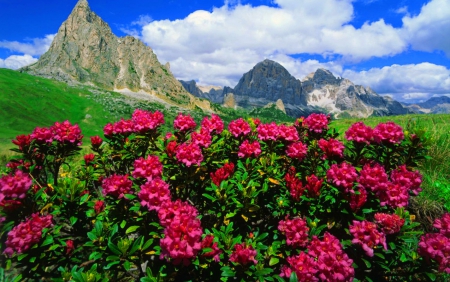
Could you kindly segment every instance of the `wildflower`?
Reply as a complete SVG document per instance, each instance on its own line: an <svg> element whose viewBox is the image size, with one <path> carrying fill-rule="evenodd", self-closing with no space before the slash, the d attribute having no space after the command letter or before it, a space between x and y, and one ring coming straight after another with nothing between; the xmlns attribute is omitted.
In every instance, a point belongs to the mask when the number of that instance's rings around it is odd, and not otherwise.
<svg viewBox="0 0 450 282"><path fill-rule="evenodd" d="M49 129L54 132L53 133L53 138L61 143L70 143L79 146L83 143L82 142L83 135L81 134L81 130L77 124L73 125L67 120L61 123L57 122Z"/></svg>
<svg viewBox="0 0 450 282"><path fill-rule="evenodd" d="M374 216L375 220L380 226L382 230L385 234L394 234L400 232L401 229L405 222L405 220L401 218L397 215L396 214L376 213Z"/></svg>
<svg viewBox="0 0 450 282"><path fill-rule="evenodd" d="M95 156L94 154L90 153L91 154L87 154L84 156L84 160L87 167L93 160L94 160Z"/></svg>
<svg viewBox="0 0 450 282"><path fill-rule="evenodd" d="M351 208L353 212L355 212L361 209L364 204L366 203L367 199L367 192L365 188L363 186L359 185L358 188L358 194L355 193L351 194L350 195L349 203Z"/></svg>
<svg viewBox="0 0 450 282"><path fill-rule="evenodd" d="M319 180L314 174L311 175L306 177L307 184L306 182L305 188L308 192L309 197L318 197L320 194L320 190L322 186L323 182L323 179Z"/></svg>
<svg viewBox="0 0 450 282"><path fill-rule="evenodd" d="M289 266L286 265L282 266L280 276L289 279L293 271L296 273L298 281L301 282L319 281L319 278L315 275L318 271L317 264L313 258L304 252L300 252L300 254L289 257L286 259L289 265Z"/></svg>
<svg viewBox="0 0 450 282"><path fill-rule="evenodd" d="M327 172L327 176L328 182L332 183L338 187L343 188L345 193L353 193L352 189L354 184L358 179L358 175L355 168L350 164L345 162L338 165L334 163Z"/></svg>
<svg viewBox="0 0 450 282"><path fill-rule="evenodd" d="M352 225L350 225L349 230L353 238L352 243L360 245L368 256L373 257L374 253L374 246L381 244L387 251L386 239L384 233L378 231L375 223L364 220L365 221L358 221L354 220Z"/></svg>
<svg viewBox="0 0 450 282"><path fill-rule="evenodd" d="M450 274L450 238L447 237L439 233L427 233L421 237L418 246L418 251L419 255L427 259L427 260L432 259L436 261L439 265L438 271Z"/></svg>
<svg viewBox="0 0 450 282"><path fill-rule="evenodd" d="M262 141L266 141L270 140L274 141L277 140L279 132L279 130L278 125L274 122L269 123L271 124L260 124L257 129L258 134L258 138Z"/></svg>
<svg viewBox="0 0 450 282"><path fill-rule="evenodd" d="M213 249L209 252L204 253L203 252L202 257L213 257L213 259L215 262L219 262L220 258L220 254L223 252L218 248L218 246L217 242L213 242L214 238L214 236L209 234L208 236L207 234L201 243L202 250L208 248Z"/></svg>
<svg viewBox="0 0 450 282"><path fill-rule="evenodd" d="M104 131L104 135L107 137L111 137L114 133L113 125L110 123L109 123L105 125L103 131Z"/></svg>
<svg viewBox="0 0 450 282"><path fill-rule="evenodd" d="M294 126L280 125L278 129L279 137L280 140L292 142L298 141L299 139L298 131L297 130Z"/></svg>
<svg viewBox="0 0 450 282"><path fill-rule="evenodd" d="M124 120L122 117L122 119L112 125L113 129L113 134L117 135L128 136L133 133L134 133L134 125L132 120Z"/></svg>
<svg viewBox="0 0 450 282"><path fill-rule="evenodd" d="M247 158L252 156L252 155L256 157L260 155L261 153L260 143L257 141L255 141L251 143L247 140L245 140L240 146L239 148L238 157L242 158L246 157Z"/></svg>
<svg viewBox="0 0 450 282"><path fill-rule="evenodd" d="M174 128L180 131L189 131L195 129L196 125L195 121L194 120L190 115L184 115L181 113L180 112L176 118L175 117L174 124Z"/></svg>
<svg viewBox="0 0 450 282"><path fill-rule="evenodd" d="M407 188L398 184L393 183L389 182L387 186L386 190L377 193L378 198L379 196L381 206L386 206L386 205L395 209L395 208L400 207L404 207L408 205L409 195Z"/></svg>
<svg viewBox="0 0 450 282"><path fill-rule="evenodd" d="M357 122L350 126L350 127L345 133L345 137L348 141L352 141L358 143L363 143L370 144L373 138L373 130L371 127L367 126L362 122Z"/></svg>
<svg viewBox="0 0 450 282"><path fill-rule="evenodd" d="M20 151L25 152L29 148L32 139L30 135L18 135L15 140L12 140L12 143L18 146Z"/></svg>
<svg viewBox="0 0 450 282"><path fill-rule="evenodd" d="M40 143L52 143L53 141L53 133L51 129L43 127L45 128L36 127L33 131L30 137L32 140L35 140Z"/></svg>
<svg viewBox="0 0 450 282"><path fill-rule="evenodd" d="M147 180L151 180L151 179L160 177L162 176L163 166L159 159L159 157L157 156L148 155L146 159L142 158L142 157L134 161L134 170L132 174L133 178L146 178Z"/></svg>
<svg viewBox="0 0 450 282"><path fill-rule="evenodd" d="M237 138L240 136L247 136L251 131L250 125L244 120L241 118L239 118L239 119L231 121L229 124L228 128L230 133L236 138Z"/></svg>
<svg viewBox="0 0 450 282"><path fill-rule="evenodd" d="M158 217L162 226L165 227L169 226L175 217L184 217L195 218L198 216L198 212L196 208L192 206L185 202L183 202L179 199L174 202L169 201L162 203L158 212Z"/></svg>
<svg viewBox="0 0 450 282"><path fill-rule="evenodd" d="M26 196L27 191L28 191L32 184L32 179L25 173L20 170L16 170L13 175L6 175L0 178L0 203L5 199L11 200L24 199Z"/></svg>
<svg viewBox="0 0 450 282"><path fill-rule="evenodd" d="M169 185L160 178L156 178L150 180L141 186L141 190L138 195L141 201L141 205L148 208L150 210L154 210L158 211L163 203L171 200L171 194L169 189Z"/></svg>
<svg viewBox="0 0 450 282"><path fill-rule="evenodd" d="M359 183L367 189L370 189L371 191L377 193L386 190L388 185L388 177L385 171L384 167L379 164L374 164L373 166L369 164L365 164L360 172Z"/></svg>
<svg viewBox="0 0 450 282"><path fill-rule="evenodd" d="M291 167L288 171L288 172L285 176L286 186L289 190L291 195L294 200L295 201L299 201L301 196L302 196L305 189L302 184L301 180L295 176L296 172L295 167Z"/></svg>
<svg viewBox="0 0 450 282"><path fill-rule="evenodd" d="M450 213L446 213L439 219L435 219L433 226L438 229L439 229L440 234L442 234L448 238L450 238Z"/></svg>
<svg viewBox="0 0 450 282"><path fill-rule="evenodd" d="M343 143L335 139L331 138L328 141L324 139L320 139L318 142L319 147L325 154L323 157L323 159L331 158L335 157L339 158L343 158L343 152L345 147L344 147Z"/></svg>
<svg viewBox="0 0 450 282"><path fill-rule="evenodd" d="M412 191L413 195L418 195L420 191L422 191L421 187L420 187L422 183L422 176L419 171L411 171L407 170L406 165L401 165L396 169L391 172L391 181L396 184L398 184L402 186L407 188L407 190Z"/></svg>
<svg viewBox="0 0 450 282"><path fill-rule="evenodd" d="M174 139L167 144L166 149L165 151L168 157L172 158L176 154L178 145L176 141Z"/></svg>
<svg viewBox="0 0 450 282"><path fill-rule="evenodd" d="M214 173L210 173L210 174L212 181L216 186L220 186L220 183L228 178L233 175L234 171L234 164L232 163L226 163L224 166L216 170Z"/></svg>
<svg viewBox="0 0 450 282"><path fill-rule="evenodd" d="M6 243L5 241L6 248L3 253L10 257L15 253L21 254L27 251L32 246L40 241L42 236L42 229L52 226L52 215L42 216L40 217L38 213L33 213L29 219L23 222L16 226L8 233Z"/></svg>
<svg viewBox="0 0 450 282"><path fill-rule="evenodd" d="M304 219L298 218L289 219L289 216L286 216L285 220L281 220L278 225L278 230L286 236L286 241L287 245L291 245L294 247L305 247L308 242L308 234L309 228L307 227L307 223Z"/></svg>
<svg viewBox="0 0 450 282"><path fill-rule="evenodd" d="M132 113L133 131L142 134L156 129L163 124L164 124L164 117L162 113L158 111L153 112L146 111L139 109L137 109Z"/></svg>
<svg viewBox="0 0 450 282"><path fill-rule="evenodd" d="M218 115L214 114L212 114L210 119L209 119L206 117L203 119L201 124L202 128L203 128L211 133L215 132L215 134L221 134L224 128L224 124L222 120Z"/></svg>
<svg viewBox="0 0 450 282"><path fill-rule="evenodd" d="M103 142L102 138L101 138L98 136L92 136L91 139L91 144L93 148L93 149L97 149L101 146Z"/></svg>
<svg viewBox="0 0 450 282"><path fill-rule="evenodd" d="M200 148L197 144L193 143L189 143L189 144L184 143L180 145L179 145L177 149L176 156L178 162L183 163L189 167L193 165L191 164L195 164L200 167L202 160L203 162L203 156L202 152Z"/></svg>
<svg viewBox="0 0 450 282"><path fill-rule="evenodd" d="M191 137L191 141L196 144L200 147L203 148L207 148L210 146L212 138L209 131L202 128L200 131L200 133L196 132L192 132Z"/></svg>
<svg viewBox="0 0 450 282"><path fill-rule="evenodd" d="M105 205L104 201L100 200L97 200L94 205L94 210L96 214L98 214L105 210Z"/></svg>
<svg viewBox="0 0 450 282"><path fill-rule="evenodd" d="M251 262L252 262L256 265L257 264L257 260L255 258L257 254L257 251L250 245L247 246L245 242L240 244L235 244L233 252L230 257L230 261L244 265L244 266Z"/></svg>
<svg viewBox="0 0 450 282"><path fill-rule="evenodd" d="M124 197L124 194L128 194L132 193L131 188L133 183L129 180L127 175L117 175L115 174L107 178L103 179L102 184L103 191L103 195L110 195L114 197L116 197L120 199Z"/></svg>
<svg viewBox="0 0 450 282"><path fill-rule="evenodd" d="M399 144L404 139L404 135L403 130L400 126L391 121L385 123L381 123L376 126L373 131L373 138L375 142L379 144L385 142L392 144Z"/></svg>
<svg viewBox="0 0 450 282"><path fill-rule="evenodd" d="M306 118L304 119L302 124L307 127L310 131L317 133L321 133L324 131L328 130L329 116L328 116L324 114L319 114L313 113Z"/></svg>
<svg viewBox="0 0 450 282"><path fill-rule="evenodd" d="M289 144L286 150L286 155L290 157L290 158L297 159L301 161L302 160L306 157L308 150L308 149L307 145L306 145L301 142L297 142Z"/></svg>
<svg viewBox="0 0 450 282"><path fill-rule="evenodd" d="M65 242L66 246L66 255L67 255L71 254L74 250L75 249L73 240L69 240L71 239L68 240Z"/></svg>

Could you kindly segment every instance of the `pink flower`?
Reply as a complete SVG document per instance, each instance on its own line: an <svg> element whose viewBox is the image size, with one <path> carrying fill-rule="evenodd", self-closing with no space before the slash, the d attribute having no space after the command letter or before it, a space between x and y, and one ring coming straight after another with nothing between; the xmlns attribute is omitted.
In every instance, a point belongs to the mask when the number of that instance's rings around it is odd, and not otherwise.
<svg viewBox="0 0 450 282"><path fill-rule="evenodd" d="M219 116L215 114L211 114L211 119L209 119L206 117L203 119L201 124L202 128L203 128L211 133L213 133L215 130L215 134L221 134L224 128L224 124L222 120Z"/></svg>
<svg viewBox="0 0 450 282"><path fill-rule="evenodd" d="M401 229L405 222L406 221L398 216L398 215L394 214L376 213L374 216L375 220L380 226L382 230L385 234L392 234L400 232Z"/></svg>
<svg viewBox="0 0 450 282"><path fill-rule="evenodd" d="M104 135L107 137L111 137L114 133L114 129L112 124L110 123L109 123L105 125L103 131L104 129Z"/></svg>
<svg viewBox="0 0 450 282"><path fill-rule="evenodd" d="M343 143L335 139L331 138L328 141L324 139L320 139L318 142L319 147L325 154L323 158L325 159L334 157L343 158L343 152L345 147L344 147Z"/></svg>
<svg viewBox="0 0 450 282"><path fill-rule="evenodd" d="M293 126L281 125L278 127L279 139L285 141L294 142L299 140L299 137L297 129Z"/></svg>
<svg viewBox="0 0 450 282"><path fill-rule="evenodd" d="M229 124L228 128L230 133L236 138L237 138L240 136L247 136L251 131L251 129L249 125L246 121L241 118L239 118L239 119L231 121Z"/></svg>
<svg viewBox="0 0 450 282"><path fill-rule="evenodd" d="M8 234L7 239L5 244L6 248L3 253L10 257L15 253L21 254L27 251L32 246L40 241L42 236L42 229L52 226L52 215L42 216L40 217L38 213L33 213L31 218L26 221L21 223L13 228Z"/></svg>
<svg viewBox="0 0 450 282"><path fill-rule="evenodd" d="M12 140L12 143L18 146L20 151L25 152L29 148L32 139L30 135L18 135L15 140Z"/></svg>
<svg viewBox="0 0 450 282"><path fill-rule="evenodd" d="M174 124L174 128L180 131L190 131L195 129L196 125L196 124L193 118L188 114L189 115L184 115L181 113L180 112L176 118L175 117Z"/></svg>
<svg viewBox="0 0 450 282"><path fill-rule="evenodd" d="M369 189L373 192L377 193L377 192L386 190L388 185L388 177L385 171L384 167L379 164L376 164L372 166L369 164L365 164L360 173L359 183L367 189Z"/></svg>
<svg viewBox="0 0 450 282"><path fill-rule="evenodd" d="M407 170L406 165L402 165L397 168L397 169L392 171L391 174L391 181L394 183L407 188L407 190L408 190L412 191L414 195L418 195L420 191L422 191L421 187L420 187L422 183L422 176L419 171L411 171Z"/></svg>
<svg viewBox="0 0 450 282"><path fill-rule="evenodd" d="M171 158L176 155L177 150L178 146L177 142L174 139L167 144L166 149L165 151L168 157Z"/></svg>
<svg viewBox="0 0 450 282"><path fill-rule="evenodd" d="M71 239L68 240L65 242L66 246L66 255L70 255L74 250L75 249L73 240L69 240Z"/></svg>
<svg viewBox="0 0 450 282"><path fill-rule="evenodd" d="M90 153L91 154L87 154L84 156L84 160L87 167L93 160L94 160L95 156L94 154Z"/></svg>
<svg viewBox="0 0 450 282"><path fill-rule="evenodd" d="M31 135L30 134L31 139L35 140L40 143L52 143L53 141L53 133L51 129L49 128L44 128L36 127L33 131Z"/></svg>
<svg viewBox="0 0 450 282"><path fill-rule="evenodd" d="M370 143L373 138L373 131L371 127L367 126L362 122L357 122L350 126L350 127L345 133L345 138L349 141L353 141L357 143L363 143L370 144Z"/></svg>
<svg viewBox="0 0 450 282"><path fill-rule="evenodd" d="M450 238L450 213L446 213L439 219L435 219L433 226L438 229L439 229L440 234L441 234L449 238Z"/></svg>
<svg viewBox="0 0 450 282"><path fill-rule="evenodd" d="M408 205L409 195L407 188L398 184L392 183L388 183L386 190L377 193L378 198L379 196L381 206L388 206L395 209L395 208L400 207L404 207Z"/></svg>
<svg viewBox="0 0 450 282"><path fill-rule="evenodd" d="M154 178L159 178L162 176L163 166L159 159L159 157L157 156L148 155L146 159L142 158L142 157L134 161L134 170L132 174L133 178L145 178L148 180L150 180Z"/></svg>
<svg viewBox="0 0 450 282"><path fill-rule="evenodd" d="M350 194L349 203L351 208L353 212L355 212L361 209L366 202L367 200L367 192L365 188L359 184L358 189L359 194L355 194L357 193Z"/></svg>
<svg viewBox="0 0 450 282"><path fill-rule="evenodd" d="M98 149L102 144L103 142L102 138L101 138L98 136L92 136L91 139L91 144L94 149Z"/></svg>
<svg viewBox="0 0 450 282"><path fill-rule="evenodd" d="M239 148L238 157L242 158L246 157L245 158L251 157L252 155L256 157L260 155L261 153L260 143L257 141L255 141L251 143L247 140L245 140L240 146Z"/></svg>
<svg viewBox="0 0 450 282"><path fill-rule="evenodd" d="M280 276L289 279L293 271L296 273L298 282L302 282L319 281L319 279L317 276L318 269L316 261L310 256L304 252L300 252L299 255L289 257L286 259L289 265L289 266L284 265L281 269L281 273Z"/></svg>
<svg viewBox="0 0 450 282"><path fill-rule="evenodd" d="M96 214L98 214L105 210L105 205L104 201L98 200L97 200L94 205L94 209Z"/></svg>
<svg viewBox="0 0 450 282"><path fill-rule="evenodd" d="M277 140L279 134L279 130L278 125L274 122L269 123L271 124L260 124L257 129L258 134L258 138L262 141L266 141L270 140L274 141Z"/></svg>
<svg viewBox="0 0 450 282"><path fill-rule="evenodd" d="M179 199L174 202L169 201L162 204L158 212L158 216L160 223L163 227L167 227L171 224L172 220L176 217L184 217L195 218L198 216L198 212L196 208L192 206L185 202L183 202Z"/></svg>
<svg viewBox="0 0 450 282"><path fill-rule="evenodd" d="M393 144L399 144L404 138L403 129L398 125L393 122L388 121L390 122L382 123L381 123L376 126L373 131L373 138L375 142L379 144L385 142Z"/></svg>
<svg viewBox="0 0 450 282"><path fill-rule="evenodd" d="M209 131L202 128L200 132L201 133L196 132L192 132L191 137L191 141L196 144L200 147L203 148L207 148L210 146L212 139L212 138Z"/></svg>
<svg viewBox="0 0 450 282"><path fill-rule="evenodd" d="M308 147L304 144L301 142L297 142L289 144L286 150L286 155L294 159L303 160L306 156L308 152Z"/></svg>
<svg viewBox="0 0 450 282"><path fill-rule="evenodd" d="M177 149L176 156L178 162L182 163L189 167L195 164L200 167L202 160L203 162L203 156L202 152L200 148L197 144L193 143L188 144L184 143L180 145L179 145Z"/></svg>
<svg viewBox="0 0 450 282"><path fill-rule="evenodd" d="M312 131L316 133L321 133L324 131L328 130L329 116L328 116L324 114L319 114L313 113L303 120L303 125L307 127L310 131Z"/></svg>
<svg viewBox="0 0 450 282"><path fill-rule="evenodd" d="M350 225L349 230L353 238L352 243L360 245L368 256L373 257L374 253L373 249L377 245L382 245L386 251L387 250L386 239L384 233L378 231L375 223L364 220L365 221L358 221L354 220L352 225Z"/></svg>
<svg viewBox="0 0 450 282"><path fill-rule="evenodd" d="M201 244L203 250L204 249L208 248L213 249L209 252L205 252L207 253L202 254L202 257L213 257L213 259L215 262L219 262L220 258L220 254L223 252L218 248L218 246L217 242L213 242L214 238L214 236L209 234L210 235L206 235Z"/></svg>
<svg viewBox="0 0 450 282"><path fill-rule="evenodd" d="M137 132L142 134L156 129L162 125L164 124L164 116L161 112L157 111L154 112L154 113L146 111L140 109L136 109L133 113L132 115L133 127L133 132Z"/></svg>
<svg viewBox="0 0 450 282"><path fill-rule="evenodd" d="M323 179L319 180L313 173L311 176L307 176L306 179L307 182L305 188L308 192L308 196L314 198L319 196L320 194L320 190L322 186L323 182Z"/></svg>
<svg viewBox="0 0 450 282"><path fill-rule="evenodd" d="M279 223L278 228L279 231L286 236L286 241L287 245L290 245L294 247L305 247L308 242L308 234L309 228L307 227L307 223L304 219L298 218L289 219L289 216L286 216L285 220L281 220Z"/></svg>
<svg viewBox="0 0 450 282"><path fill-rule="evenodd" d="M79 146L82 144L82 140L83 136L79 127L77 124L73 125L67 120L62 123L57 122L49 129L52 130L54 135L53 138L58 141L62 143L69 143L74 144Z"/></svg>
<svg viewBox="0 0 450 282"><path fill-rule="evenodd" d="M110 196L116 197L120 199L124 197L124 194L131 194L132 192L131 188L133 183L129 180L127 175L117 175L115 174L107 178L103 179L102 184L103 191L103 195L112 195Z"/></svg>
<svg viewBox="0 0 450 282"><path fill-rule="evenodd" d="M429 233L421 236L418 246L418 251L419 255L420 255L428 260L431 259L435 260L439 265L439 271L441 272L450 273L450 239L439 233L430 234Z"/></svg>
<svg viewBox="0 0 450 282"><path fill-rule="evenodd" d="M158 211L163 203L171 201L171 194L169 189L169 185L160 178L156 178L150 180L141 186L141 190L138 195L141 201L141 205L148 208L150 210L154 210Z"/></svg>
<svg viewBox="0 0 450 282"><path fill-rule="evenodd" d="M286 187L288 188L293 199L298 202L303 194L305 189L302 184L301 180L295 176L296 172L295 167L292 166L288 171L289 172L285 175Z"/></svg>
<svg viewBox="0 0 450 282"><path fill-rule="evenodd" d="M212 181L216 186L220 186L220 183L228 178L233 175L234 171L234 164L232 163L226 163L224 166L216 170L214 173L210 173L210 174Z"/></svg>
<svg viewBox="0 0 450 282"><path fill-rule="evenodd" d="M257 251L250 245L247 246L246 243L240 243L242 244L237 244L234 246L234 250L230 257L230 261L244 265L244 266L251 262L252 262L256 265L257 264L257 260L255 258L257 254Z"/></svg>
<svg viewBox="0 0 450 282"><path fill-rule="evenodd" d="M0 178L0 201L1 203L4 199L11 200L24 199L28 190L29 190L32 184L32 179L25 173L20 170L16 170L13 175L6 175Z"/></svg>
<svg viewBox="0 0 450 282"><path fill-rule="evenodd" d="M353 193L352 189L354 184L358 179L358 175L355 168L350 164L345 162L338 165L334 163L327 172L327 176L328 182L332 183L338 187L343 188L345 193Z"/></svg>

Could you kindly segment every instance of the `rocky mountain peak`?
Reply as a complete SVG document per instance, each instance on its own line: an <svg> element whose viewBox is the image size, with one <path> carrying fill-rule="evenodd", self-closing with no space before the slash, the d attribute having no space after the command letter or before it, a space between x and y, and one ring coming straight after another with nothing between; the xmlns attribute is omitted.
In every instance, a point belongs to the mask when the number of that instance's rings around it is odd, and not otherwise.
<svg viewBox="0 0 450 282"><path fill-rule="evenodd" d="M323 68L319 68L314 72L305 77L302 82L306 82L313 83L317 86L321 87L323 85L339 85L341 81L342 80L337 78L328 70Z"/></svg>
<svg viewBox="0 0 450 282"><path fill-rule="evenodd" d="M158 60L152 49L136 38L129 36L119 38L113 34L108 24L91 10L86 0L79 0L69 16L61 25L48 51L35 63L20 70L31 74L73 83L89 84L110 90L133 91L137 92L142 90L172 104L183 105L192 105L194 99L173 76L168 65L164 66Z"/></svg>

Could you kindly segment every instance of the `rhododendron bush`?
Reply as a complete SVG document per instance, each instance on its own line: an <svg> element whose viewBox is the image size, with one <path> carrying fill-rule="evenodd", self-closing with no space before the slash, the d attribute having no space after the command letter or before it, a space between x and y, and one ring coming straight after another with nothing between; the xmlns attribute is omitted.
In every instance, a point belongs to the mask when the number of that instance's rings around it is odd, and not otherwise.
<svg viewBox="0 0 450 282"><path fill-rule="evenodd" d="M435 231L427 235L409 212L410 199L421 192L422 176L415 166L425 155L424 137L403 132L401 127L391 122L382 123L372 129L361 122L352 124L342 139L333 131L329 116L315 113L292 124L263 123L257 119L237 119L227 125L216 115L205 117L199 126L190 115L181 113L175 119L173 132L160 132L165 117L160 113L136 110L128 121L124 119L104 126L104 136L91 136L91 151L74 163L72 156L79 152L82 138L79 127L66 121L47 128L37 128L29 135L20 135L12 142L17 146L14 150L20 154L8 163L8 174L0 177L1 235L2 268L15 280L44 278L54 281L303 281L420 281L433 280L450 271L450 214L434 222Z"/></svg>

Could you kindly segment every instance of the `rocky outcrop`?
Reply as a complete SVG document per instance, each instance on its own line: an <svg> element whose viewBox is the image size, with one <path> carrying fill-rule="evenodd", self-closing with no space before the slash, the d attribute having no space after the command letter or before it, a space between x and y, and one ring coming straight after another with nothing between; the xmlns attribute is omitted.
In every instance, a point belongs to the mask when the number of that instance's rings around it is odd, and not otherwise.
<svg viewBox="0 0 450 282"><path fill-rule="evenodd" d="M179 80L179 81L187 91L196 97L197 97L210 100L210 101L215 103L222 104L224 99L224 92L222 87L216 86L198 86L194 80L188 81Z"/></svg>
<svg viewBox="0 0 450 282"><path fill-rule="evenodd" d="M408 104L404 106L406 107L415 113L432 113L436 114L445 113L450 113L450 97L446 96L441 96L437 97L433 97L426 101L421 103L413 104Z"/></svg>
<svg viewBox="0 0 450 282"><path fill-rule="evenodd" d="M48 51L40 57L39 61L29 66L22 68L21 71L36 75L60 80L73 83L81 83L93 85L108 90L119 90L128 89L132 91L143 90L170 103L182 105L194 104L194 99L173 76L168 64L164 65L160 64L152 49L136 38L129 36L120 38L114 35L108 25L91 10L86 0L79 0L68 18L61 26Z"/></svg>

